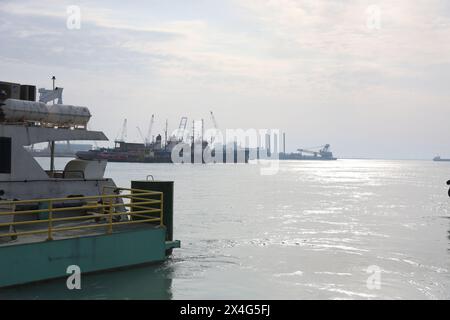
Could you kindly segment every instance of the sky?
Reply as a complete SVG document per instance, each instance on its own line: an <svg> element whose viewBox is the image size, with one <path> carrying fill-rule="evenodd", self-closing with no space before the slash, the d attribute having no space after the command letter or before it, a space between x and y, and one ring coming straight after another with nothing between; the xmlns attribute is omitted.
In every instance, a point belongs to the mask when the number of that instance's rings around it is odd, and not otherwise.
<svg viewBox="0 0 450 320"><path fill-rule="evenodd" d="M38 1L0 0L0 80L51 88L51 75L56 75L57 86L64 87L64 103L87 106L93 115L90 128L104 132L112 141L119 136L124 118L128 119L127 137L129 141L141 142L137 127L146 133L151 115L155 114L154 134L162 132L168 118L170 131L176 128L183 115L191 120L204 118L206 127L212 127L209 111L214 111L219 129L248 128L274 128L286 133L286 146L288 151L329 143L337 157L429 159L437 155L450 157L450 2L445 0L346 1L342 0L186 0L108 1L42 0ZM68 11L71 5L80 9L79 28L73 28L73 11Z"/></svg>

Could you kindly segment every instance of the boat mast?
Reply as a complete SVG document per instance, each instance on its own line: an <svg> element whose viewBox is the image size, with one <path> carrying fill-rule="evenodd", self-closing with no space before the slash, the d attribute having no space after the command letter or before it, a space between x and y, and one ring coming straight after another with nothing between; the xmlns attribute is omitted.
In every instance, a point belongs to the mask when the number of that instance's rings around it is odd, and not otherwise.
<svg viewBox="0 0 450 320"><path fill-rule="evenodd" d="M51 141L50 142L50 171L52 176L53 176L55 168L54 162L55 150L55 141L53 140ZM54 76L52 76L53 92L55 89L55 83L56 77ZM55 103L53 99L53 104Z"/></svg>
<svg viewBox="0 0 450 320"><path fill-rule="evenodd" d="M167 140L168 124L168 119L166 119L165 128L165 145L164 150L168 149L167 148Z"/></svg>

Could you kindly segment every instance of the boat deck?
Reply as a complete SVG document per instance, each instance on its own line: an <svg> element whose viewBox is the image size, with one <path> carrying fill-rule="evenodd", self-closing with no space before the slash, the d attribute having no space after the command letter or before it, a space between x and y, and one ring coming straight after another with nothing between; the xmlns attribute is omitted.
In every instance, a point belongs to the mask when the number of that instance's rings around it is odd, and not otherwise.
<svg viewBox="0 0 450 320"><path fill-rule="evenodd" d="M108 223L104 221L87 220L89 221L84 221L59 223L54 227L62 228L69 227L92 226L92 228L86 227L88 228L60 231L54 232L52 236L53 240L59 240L83 237L103 235L107 234ZM12 239L9 237L0 238L0 247L17 245L47 241L48 237L48 233L37 233L39 234L19 235L16 239ZM121 225L120 224L116 225L113 222L113 233L141 230L152 228L150 229L160 228L160 224L145 223L141 223ZM17 226L15 232L26 232L40 229L42 231L42 227L40 228L28 226ZM99 226L94 228L94 225Z"/></svg>

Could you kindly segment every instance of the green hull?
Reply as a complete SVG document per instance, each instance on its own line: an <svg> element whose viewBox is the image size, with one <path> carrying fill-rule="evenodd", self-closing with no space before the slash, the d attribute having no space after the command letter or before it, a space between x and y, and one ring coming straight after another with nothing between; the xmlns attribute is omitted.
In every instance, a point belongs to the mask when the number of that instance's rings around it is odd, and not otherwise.
<svg viewBox="0 0 450 320"><path fill-rule="evenodd" d="M166 254L171 249L179 246L179 241L166 241L166 229L162 227L133 229L106 235L99 235L41 242L4 246L0 247L0 287L11 286L55 278L71 276L67 272L68 265L76 265L80 267L82 275L86 273L125 267L147 263L157 262L165 260Z"/></svg>

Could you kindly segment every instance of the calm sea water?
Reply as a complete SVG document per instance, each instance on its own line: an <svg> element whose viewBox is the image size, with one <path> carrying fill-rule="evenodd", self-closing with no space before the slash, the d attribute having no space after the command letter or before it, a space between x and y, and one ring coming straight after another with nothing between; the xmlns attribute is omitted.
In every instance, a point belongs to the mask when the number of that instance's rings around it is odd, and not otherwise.
<svg viewBox="0 0 450 320"><path fill-rule="evenodd" d="M7 289L0 292L0 297L35 299L49 298L68 299L324 299L450 299L450 220L446 181L450 178L450 163L422 161L339 160L334 162L284 161L275 175L261 175L259 165L189 165L108 163L107 175L115 180L117 185L128 187L132 179L143 179L150 173L157 179L175 181L175 238L182 240L182 248L175 250L173 256L164 263L119 271L82 276L82 291L67 291L64 279ZM58 159L57 164L61 168L67 159ZM43 165L48 165L48 159L38 159Z"/></svg>

